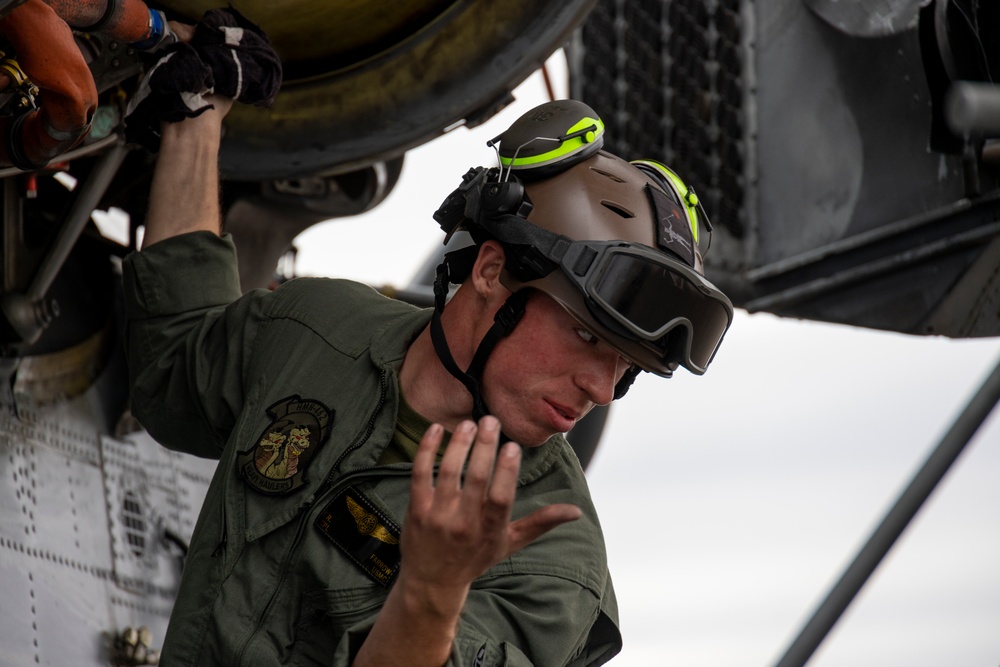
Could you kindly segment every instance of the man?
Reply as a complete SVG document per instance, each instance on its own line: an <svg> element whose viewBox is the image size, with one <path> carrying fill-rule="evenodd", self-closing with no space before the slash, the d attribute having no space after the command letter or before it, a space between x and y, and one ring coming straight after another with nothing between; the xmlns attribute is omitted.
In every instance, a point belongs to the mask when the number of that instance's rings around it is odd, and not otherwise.
<svg viewBox="0 0 1000 667"><path fill-rule="evenodd" d="M164 665L257 664L416 665L600 665L620 650L616 608L600 527L578 462L562 435L592 408L622 396L640 369L668 376L679 364L704 373L732 317L731 304L700 275L699 227L706 224L695 197L671 171L653 162L635 166L599 151L604 127L587 106L570 101L542 105L497 139L503 169L472 171L435 216L449 234L469 230L476 244L449 257L440 270L434 314L386 299L363 285L322 279L295 279L272 293L257 291L240 298L232 243L221 235L216 158L227 101L216 97L210 110L163 128L143 249L124 263L134 412L164 445L220 461L191 542L184 576L163 649ZM595 230L597 237L566 236L560 227ZM446 306L447 282L462 282Z"/></svg>

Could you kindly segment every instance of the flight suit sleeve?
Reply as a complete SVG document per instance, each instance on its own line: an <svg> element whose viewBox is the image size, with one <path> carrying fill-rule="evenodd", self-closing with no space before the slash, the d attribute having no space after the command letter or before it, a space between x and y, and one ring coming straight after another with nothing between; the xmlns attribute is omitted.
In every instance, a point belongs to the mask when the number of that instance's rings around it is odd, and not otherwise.
<svg viewBox="0 0 1000 667"><path fill-rule="evenodd" d="M593 667L604 664L620 651L621 641L617 626L605 609L601 599L592 591L569 578L550 575L505 575L477 581L466 603L449 666L462 667L477 665L517 667L560 665L571 667ZM614 603L609 581L608 590L612 607Z"/></svg>
<svg viewBox="0 0 1000 667"><path fill-rule="evenodd" d="M122 268L126 322L126 340L133 413L154 438L167 447L207 458L218 458L244 400L245 366L261 316L260 299L250 295L242 300L232 239L207 232L195 232L164 240L126 258Z"/></svg>
<svg viewBox="0 0 1000 667"><path fill-rule="evenodd" d="M618 616L609 580L603 603L589 590L561 577L545 576L507 576L478 580L466 603L447 667L597 667L606 663L620 651L622 645L620 633L614 619ZM378 616L374 615L349 629L341 639L332 664L338 667L349 667Z"/></svg>

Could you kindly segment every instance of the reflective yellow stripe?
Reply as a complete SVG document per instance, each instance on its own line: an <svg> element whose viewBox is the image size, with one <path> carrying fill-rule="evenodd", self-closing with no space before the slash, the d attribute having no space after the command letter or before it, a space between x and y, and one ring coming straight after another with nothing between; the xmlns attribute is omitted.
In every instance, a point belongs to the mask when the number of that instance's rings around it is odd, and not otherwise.
<svg viewBox="0 0 1000 667"><path fill-rule="evenodd" d="M555 161L580 149L585 145L593 142L604 133L604 123L598 118L584 117L565 133L569 135L595 125L595 130L574 138L561 142L558 147L548 152L533 156L510 158L501 157L501 165L506 166L520 167L545 163Z"/></svg>

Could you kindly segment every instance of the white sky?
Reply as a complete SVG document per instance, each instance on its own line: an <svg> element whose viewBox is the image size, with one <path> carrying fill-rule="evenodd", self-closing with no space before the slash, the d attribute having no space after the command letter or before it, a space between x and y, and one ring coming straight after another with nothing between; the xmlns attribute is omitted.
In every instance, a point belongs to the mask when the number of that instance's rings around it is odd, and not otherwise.
<svg viewBox="0 0 1000 667"><path fill-rule="evenodd" d="M626 399L615 405L588 477L605 530L626 647L611 665L760 666L774 664L899 493L1000 358L1000 340L930 339L739 313L710 371L700 378L681 372L672 380L641 376ZM809 664L813 667L1000 666L1000 420L996 410ZM387 201L366 215L314 226L298 238L298 274L356 278L374 285L406 286L443 236L431 216L468 167L491 163L493 152L484 145L522 113L547 98L538 73L515 91L517 102L480 128L457 130L407 154L402 179ZM564 63L557 57L550 61L557 82L563 82Z"/></svg>

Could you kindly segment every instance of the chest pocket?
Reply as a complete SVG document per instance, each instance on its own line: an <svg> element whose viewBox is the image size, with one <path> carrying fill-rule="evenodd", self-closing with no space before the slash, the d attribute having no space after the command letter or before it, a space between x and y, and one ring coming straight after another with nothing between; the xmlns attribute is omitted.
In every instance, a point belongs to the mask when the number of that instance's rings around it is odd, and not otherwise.
<svg viewBox="0 0 1000 667"><path fill-rule="evenodd" d="M301 615L296 628L296 634L290 664L295 665L306 665L329 664L342 637L355 626L366 626L363 636L383 605L389 591L373 585L339 590L317 590L307 593L303 598Z"/></svg>
<svg viewBox="0 0 1000 667"><path fill-rule="evenodd" d="M379 584L379 577L372 575L371 562L381 556L392 569L400 563L378 549L364 558L362 542L377 543L386 549L398 549L398 528L405 513L410 479L409 470L401 465L379 469L373 477L357 476L319 499L309 515L296 572L295 587L299 591L292 664L329 664L331 656L344 635L356 626L365 627L362 637L367 633L367 623L375 617L389 595L391 579ZM344 503L351 498L376 518L377 525L369 525L356 513L352 517L347 509L345 521L328 521L330 506ZM385 540L396 542L395 546L385 544Z"/></svg>

